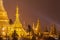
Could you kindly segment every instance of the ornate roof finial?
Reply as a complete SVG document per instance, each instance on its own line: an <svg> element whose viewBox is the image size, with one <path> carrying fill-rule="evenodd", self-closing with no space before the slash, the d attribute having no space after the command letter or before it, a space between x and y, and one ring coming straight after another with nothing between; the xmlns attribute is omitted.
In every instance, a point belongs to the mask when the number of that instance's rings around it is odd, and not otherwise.
<svg viewBox="0 0 60 40"><path fill-rule="evenodd" d="M19 18L19 11L18 13L19 9L17 4L16 9L16 17Z"/></svg>
<svg viewBox="0 0 60 40"><path fill-rule="evenodd" d="M3 4L3 0L0 0L0 11L5 11Z"/></svg>

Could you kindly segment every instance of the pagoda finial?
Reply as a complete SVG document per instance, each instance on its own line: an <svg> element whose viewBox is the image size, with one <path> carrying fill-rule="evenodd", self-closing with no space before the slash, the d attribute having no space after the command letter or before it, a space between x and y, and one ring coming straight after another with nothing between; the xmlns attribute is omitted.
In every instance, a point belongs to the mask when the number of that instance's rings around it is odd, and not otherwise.
<svg viewBox="0 0 60 40"><path fill-rule="evenodd" d="M2 4L2 0L0 0L0 4Z"/></svg>
<svg viewBox="0 0 60 40"><path fill-rule="evenodd" d="M16 18L19 18L19 11L18 13L19 9L17 4L16 9Z"/></svg>
<svg viewBox="0 0 60 40"><path fill-rule="evenodd" d="M5 11L4 8L3 4L3 0L0 0L0 11Z"/></svg>

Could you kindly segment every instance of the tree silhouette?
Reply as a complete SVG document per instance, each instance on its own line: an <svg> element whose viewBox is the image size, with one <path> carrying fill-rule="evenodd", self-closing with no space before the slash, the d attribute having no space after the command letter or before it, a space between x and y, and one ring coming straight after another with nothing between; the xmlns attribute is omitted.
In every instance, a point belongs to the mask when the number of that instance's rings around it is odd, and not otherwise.
<svg viewBox="0 0 60 40"><path fill-rule="evenodd" d="M30 25L28 25L28 31L30 32L32 29Z"/></svg>
<svg viewBox="0 0 60 40"><path fill-rule="evenodd" d="M17 35L16 31L15 29L12 35L13 40L18 40L18 33Z"/></svg>
<svg viewBox="0 0 60 40"><path fill-rule="evenodd" d="M13 23L12 19L9 19L9 24L13 24Z"/></svg>

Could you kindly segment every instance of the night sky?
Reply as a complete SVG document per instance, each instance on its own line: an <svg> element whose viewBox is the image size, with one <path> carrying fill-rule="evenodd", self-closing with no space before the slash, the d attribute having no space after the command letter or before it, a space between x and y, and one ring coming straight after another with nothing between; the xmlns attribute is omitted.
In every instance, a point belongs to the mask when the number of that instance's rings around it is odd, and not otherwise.
<svg viewBox="0 0 60 40"><path fill-rule="evenodd" d="M47 24L48 25L54 24L53 23L57 25L57 28L60 28L60 1L58 0L4 0L4 6L8 14L9 18L13 20L14 22L15 18L15 12L16 6L18 3L19 9L19 11L21 23L24 23L25 20L26 24L28 24L32 25L33 22L36 24L38 17L40 19L41 23L41 25Z"/></svg>

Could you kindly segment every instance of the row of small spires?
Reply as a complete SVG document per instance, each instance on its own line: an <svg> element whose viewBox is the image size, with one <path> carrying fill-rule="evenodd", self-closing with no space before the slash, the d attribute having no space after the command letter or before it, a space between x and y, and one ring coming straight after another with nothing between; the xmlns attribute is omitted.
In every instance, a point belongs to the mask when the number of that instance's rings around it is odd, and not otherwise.
<svg viewBox="0 0 60 40"><path fill-rule="evenodd" d="M35 30L39 32L43 32L41 31L44 30L44 32L56 33L57 33L56 25L54 24L51 25L49 30L49 32L46 24L44 27L44 29L42 29L41 24L39 19L37 22L37 23L36 27L33 23L33 28L32 28L35 32Z"/></svg>
<svg viewBox="0 0 60 40"><path fill-rule="evenodd" d="M33 22L32 30L33 29L34 31L34 29L38 30L42 30L41 25L39 20L38 19L36 27ZM53 24L52 25L50 28L50 30L56 30L56 26L57 25ZM48 32L48 29L46 24L44 27L44 31L47 32ZM13 24L13 23L12 19L9 19L9 24ZM29 25L28 24L28 26L29 26Z"/></svg>

